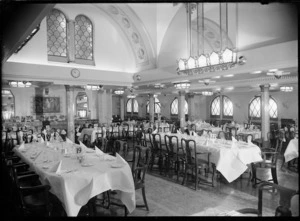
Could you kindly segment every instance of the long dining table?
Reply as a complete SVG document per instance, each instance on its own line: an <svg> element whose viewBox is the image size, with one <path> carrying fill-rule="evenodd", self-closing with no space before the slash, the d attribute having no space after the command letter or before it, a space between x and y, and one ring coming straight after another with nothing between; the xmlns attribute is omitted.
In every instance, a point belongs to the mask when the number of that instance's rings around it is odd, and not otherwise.
<svg viewBox="0 0 300 221"><path fill-rule="evenodd" d="M14 151L23 161L30 165L31 170L35 171L39 175L41 183L51 185L50 192L57 196L61 202L68 216L77 216L79 211L82 206L86 205L89 200L95 196L111 189L116 191L120 199L127 208L130 214L136 207L135 196L135 190L134 183L130 167L126 161L122 166L114 164L116 157L110 156L110 158L100 157L92 150L86 149L85 153L80 153L85 159L80 163L76 151L77 144L69 144L65 142L49 143L33 143L25 144L23 148L15 147ZM60 165L60 171L53 171L53 168L59 163Z"/></svg>
<svg viewBox="0 0 300 221"><path fill-rule="evenodd" d="M224 176L229 183L235 180L242 174L247 170L248 166L252 163L259 162L263 161L260 148L256 145L252 143L248 143L241 141L236 141L217 139L210 139L206 136L200 136L196 135L194 136L185 134L167 133L160 133L161 137L161 141L164 145L164 135L172 135L178 137L179 145L182 138L196 140L196 153L205 152L211 152L210 161L216 165L216 169ZM150 139L147 136L146 139Z"/></svg>

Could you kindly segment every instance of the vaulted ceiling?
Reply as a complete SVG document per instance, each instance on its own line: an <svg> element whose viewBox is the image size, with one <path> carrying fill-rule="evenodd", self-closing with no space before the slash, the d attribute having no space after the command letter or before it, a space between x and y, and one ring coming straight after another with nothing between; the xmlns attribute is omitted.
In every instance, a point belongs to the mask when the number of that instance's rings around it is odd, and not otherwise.
<svg viewBox="0 0 300 221"><path fill-rule="evenodd" d="M298 84L298 11L294 4L272 3L264 5L257 3L228 3L228 37L237 51L238 55L246 57L246 63L226 71L211 72L190 76L179 76L176 71L177 65L175 60L188 57L186 33L186 12L184 4L163 3L113 4L25 4L27 7L13 6L6 7L2 13L2 21L17 7L20 12L10 21L6 23L3 35L2 83L6 84L8 80L30 80L43 87L44 83L81 85L90 84L100 84L107 88L134 87L136 93L163 93L167 94L176 92L173 86L173 81L189 80L191 84L190 92L198 92L209 89L215 91L226 91L230 85L236 88L232 91L245 92L259 89L258 85L263 82L272 84L273 90L278 90L279 85ZM74 19L76 15L81 14L87 15L92 21L94 28L94 54L95 66L91 66L69 63L49 62L47 58L47 39L46 16L53 7L62 10L70 20ZM208 53L219 40L219 3L204 3L205 26L206 28L204 49ZM34 28L40 23L40 31L16 54L12 54ZM269 69L274 68L291 73L279 79L266 75ZM196 23L195 12L192 16L193 48L196 52ZM70 71L73 67L79 69L81 73L80 78L75 79L70 76ZM155 83L163 83L165 87L158 89L154 88ZM205 85L200 81L206 79L211 79L212 83ZM263 71L259 74L251 74L255 71ZM234 77L225 77L232 74Z"/></svg>

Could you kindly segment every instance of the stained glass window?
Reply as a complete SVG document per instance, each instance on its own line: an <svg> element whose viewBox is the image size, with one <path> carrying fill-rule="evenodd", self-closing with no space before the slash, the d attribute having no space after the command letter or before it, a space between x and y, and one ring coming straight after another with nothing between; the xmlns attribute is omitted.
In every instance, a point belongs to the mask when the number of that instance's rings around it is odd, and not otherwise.
<svg viewBox="0 0 300 221"><path fill-rule="evenodd" d="M155 114L160 113L161 113L161 105L159 99L155 97L154 100L154 112ZM149 113L149 99L147 102L146 109L146 113L150 114Z"/></svg>
<svg viewBox="0 0 300 221"><path fill-rule="evenodd" d="M173 114L178 115L178 98L175 98L171 104L171 114L173 115L175 115ZM185 99L184 109L184 113L187 114L188 114L188 104L186 100Z"/></svg>
<svg viewBox="0 0 300 221"><path fill-rule="evenodd" d="M130 113L132 112L134 113L138 113L138 103L136 99L135 99L132 98L128 99L126 107L126 111Z"/></svg>
<svg viewBox="0 0 300 221"><path fill-rule="evenodd" d="M254 98L251 102L249 106L249 115L250 117L261 118L261 96ZM270 118L277 118L278 116L278 109L276 101L271 97L270 96L269 103L269 112Z"/></svg>
<svg viewBox="0 0 300 221"><path fill-rule="evenodd" d="M227 96L223 96L223 115L226 116L233 116L233 105L231 101Z"/></svg>
<svg viewBox="0 0 300 221"><path fill-rule="evenodd" d="M218 115L219 117L221 108L220 96L218 96L214 98L211 104L211 115Z"/></svg>
<svg viewBox="0 0 300 221"><path fill-rule="evenodd" d="M48 55L54 56L65 57L67 56L67 27L65 15L59 10L57 9L53 9L49 15L47 17L47 41Z"/></svg>
<svg viewBox="0 0 300 221"><path fill-rule="evenodd" d="M10 90L2 90L2 118L5 120L7 120L11 118L12 117L14 117L14 113L15 107L14 97Z"/></svg>
<svg viewBox="0 0 300 221"><path fill-rule="evenodd" d="M75 19L75 58L80 59L88 60L92 60L93 58L93 29L91 21L85 16L83 15L78 15Z"/></svg>
<svg viewBox="0 0 300 221"><path fill-rule="evenodd" d="M132 108L132 99L128 99L126 107L128 108L126 108L127 112L130 112L131 114Z"/></svg>

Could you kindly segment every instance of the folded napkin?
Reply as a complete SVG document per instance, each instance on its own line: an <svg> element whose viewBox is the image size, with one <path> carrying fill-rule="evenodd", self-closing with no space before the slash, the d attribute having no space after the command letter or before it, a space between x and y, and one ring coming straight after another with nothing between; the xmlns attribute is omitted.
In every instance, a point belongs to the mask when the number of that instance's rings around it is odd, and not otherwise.
<svg viewBox="0 0 300 221"><path fill-rule="evenodd" d="M115 157L108 154L104 154L104 160L111 161L115 160L116 158Z"/></svg>
<svg viewBox="0 0 300 221"><path fill-rule="evenodd" d="M204 146L208 146L209 141L208 140L207 138L203 144Z"/></svg>
<svg viewBox="0 0 300 221"><path fill-rule="evenodd" d="M69 138L66 138L66 143L74 144L73 143Z"/></svg>
<svg viewBox="0 0 300 221"><path fill-rule="evenodd" d="M61 132L61 134L65 135L66 133L67 132L63 129Z"/></svg>
<svg viewBox="0 0 300 221"><path fill-rule="evenodd" d="M178 130L177 129L177 134L182 134L182 132Z"/></svg>
<svg viewBox="0 0 300 221"><path fill-rule="evenodd" d="M53 167L49 169L49 172L53 172L57 173L57 174L61 172L61 168L62 162L60 159L60 161L56 163Z"/></svg>
<svg viewBox="0 0 300 221"><path fill-rule="evenodd" d="M33 134L33 140L35 141L39 140L38 139L36 134Z"/></svg>
<svg viewBox="0 0 300 221"><path fill-rule="evenodd" d="M232 140L233 142L237 142L237 141L234 136L232 136Z"/></svg>
<svg viewBox="0 0 300 221"><path fill-rule="evenodd" d="M104 154L103 151L102 151L97 147L95 145L95 151L97 156L100 156Z"/></svg>
<svg viewBox="0 0 300 221"><path fill-rule="evenodd" d="M22 142L22 143L19 147L18 149L21 151L21 150L25 150L24 142Z"/></svg>
<svg viewBox="0 0 300 221"><path fill-rule="evenodd" d="M86 152L87 148L80 140L79 143L80 141L80 146L82 149L82 151Z"/></svg>
<svg viewBox="0 0 300 221"><path fill-rule="evenodd" d="M153 134L157 134L157 129L156 129L151 133Z"/></svg>
<svg viewBox="0 0 300 221"><path fill-rule="evenodd" d="M252 142L251 137L250 135L247 139L247 143L250 144L252 143L251 140Z"/></svg>
<svg viewBox="0 0 300 221"><path fill-rule="evenodd" d="M44 137L40 137L39 139L38 137L38 141L41 143L44 143L45 142L43 138Z"/></svg>

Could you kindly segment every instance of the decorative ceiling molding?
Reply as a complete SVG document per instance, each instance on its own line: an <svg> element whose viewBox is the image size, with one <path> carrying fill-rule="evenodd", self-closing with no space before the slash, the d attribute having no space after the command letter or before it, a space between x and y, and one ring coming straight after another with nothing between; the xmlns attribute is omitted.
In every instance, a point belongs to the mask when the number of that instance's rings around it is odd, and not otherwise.
<svg viewBox="0 0 300 221"><path fill-rule="evenodd" d="M140 20L136 15L132 13L128 14L125 12L130 12L129 6L125 5L120 6L119 4L95 4L95 8L96 7L100 9L104 12L118 25L119 29L123 32L126 37L133 52L137 68L141 68L152 64L150 60L154 61L153 60L153 48L151 43L148 38L145 42L140 32L147 32ZM144 35L148 36L148 34L144 33Z"/></svg>

